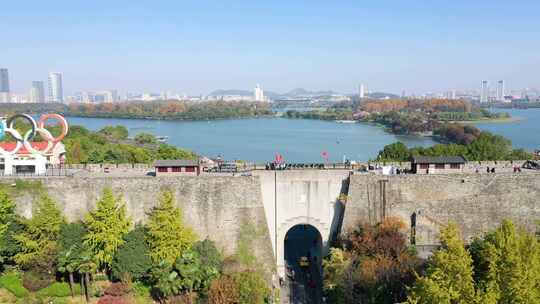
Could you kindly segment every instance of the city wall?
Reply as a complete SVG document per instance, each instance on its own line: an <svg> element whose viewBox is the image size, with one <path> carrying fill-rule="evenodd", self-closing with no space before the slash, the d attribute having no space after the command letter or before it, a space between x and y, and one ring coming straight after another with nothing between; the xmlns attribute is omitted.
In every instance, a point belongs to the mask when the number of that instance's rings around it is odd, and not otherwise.
<svg viewBox="0 0 540 304"><path fill-rule="evenodd" d="M361 174L353 175L350 180L349 195L344 216L343 231L350 231L360 221L374 223L391 216L400 218L406 223L409 236L412 228L416 231L416 245L429 247L438 244L438 232L440 227L452 221L458 224L462 230L464 238L468 241L472 237L494 228L505 219L510 219L531 231L535 231L540 217L540 174L528 172L524 173L468 174L446 175L402 175L388 176ZM412 215L416 214L416 225L413 227Z"/></svg>
<svg viewBox="0 0 540 304"><path fill-rule="evenodd" d="M253 236L255 253L262 263L270 269L281 264L283 238L289 228L297 224L311 224L317 228L328 245L335 233L351 231L359 222L376 223L390 216L398 217L406 223L408 236L414 231L417 246L437 246L439 229L450 221L456 222L461 228L466 239L494 228L507 218L534 232L540 216L540 174L529 171L518 173L433 175L401 175L387 176L358 173L351 175L346 171L293 170L280 172L266 171L249 176L149 177L66 177L36 178L56 201L70 220L82 219L87 212L93 209L104 188L111 187L115 193L121 193L129 214L135 222L144 222L150 209L157 203L161 189L171 189L175 194L179 205L184 211L185 222L195 230L201 239L208 238L215 241L227 256L234 253L243 226L248 223L257 228L258 233ZM29 218L32 214L32 206L36 199L35 193L28 191L15 196L18 212ZM344 211L339 200L340 194L348 194ZM0 183L13 183L12 179L2 178ZM414 226L412 219L413 214L417 217Z"/></svg>
<svg viewBox="0 0 540 304"><path fill-rule="evenodd" d="M149 177L114 177L90 178L72 177L38 178L31 180L39 180L52 198L56 200L66 217L72 221L83 219L86 213L94 208L104 188L110 187L115 194L121 194L129 215L134 221L144 223L151 208L156 205L161 191L165 189L173 190L178 204L183 210L185 222L195 230L200 239L208 238L216 242L226 255L234 254L241 229L245 224L250 224L256 228L257 232L254 236L253 248L258 259L269 269L273 269L274 262L271 244L263 205L259 179L255 177L223 177L201 176L199 177L167 177L163 178ZM25 217L31 217L33 204L38 197L30 190L15 197L18 212ZM0 183L12 184L14 180L0 179Z"/></svg>

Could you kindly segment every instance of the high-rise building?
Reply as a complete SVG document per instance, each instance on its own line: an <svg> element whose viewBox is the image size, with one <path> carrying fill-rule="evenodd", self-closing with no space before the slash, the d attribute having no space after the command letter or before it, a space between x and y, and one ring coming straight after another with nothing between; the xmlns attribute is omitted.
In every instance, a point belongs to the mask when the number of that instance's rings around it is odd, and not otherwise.
<svg viewBox="0 0 540 304"><path fill-rule="evenodd" d="M34 103L44 103L45 101L45 92L44 85L43 81L33 81L31 90L30 95L30 101Z"/></svg>
<svg viewBox="0 0 540 304"><path fill-rule="evenodd" d="M485 103L489 101L489 83L487 80L483 80L481 84L480 101L481 103Z"/></svg>
<svg viewBox="0 0 540 304"><path fill-rule="evenodd" d="M360 84L359 89L359 98L361 99L365 98L366 92L365 86L362 82L362 84Z"/></svg>
<svg viewBox="0 0 540 304"><path fill-rule="evenodd" d="M49 73L48 81L49 91L48 101L51 102L58 103L62 103L63 101L63 95L62 74L60 73Z"/></svg>
<svg viewBox="0 0 540 304"><path fill-rule="evenodd" d="M254 90L254 97L255 101L263 101L265 100L264 93L263 89L261 88L259 84L258 83Z"/></svg>
<svg viewBox="0 0 540 304"><path fill-rule="evenodd" d="M504 101L505 97L505 84L504 80L499 80L497 86L497 90L496 95L497 101Z"/></svg>
<svg viewBox="0 0 540 304"><path fill-rule="evenodd" d="M8 93L10 92L9 79L8 69L4 68L0 68L0 93Z"/></svg>

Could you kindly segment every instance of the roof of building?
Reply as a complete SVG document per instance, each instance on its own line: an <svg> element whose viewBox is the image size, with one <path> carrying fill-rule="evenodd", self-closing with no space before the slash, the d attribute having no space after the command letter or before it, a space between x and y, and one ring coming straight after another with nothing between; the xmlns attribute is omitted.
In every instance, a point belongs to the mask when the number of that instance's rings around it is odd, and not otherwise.
<svg viewBox="0 0 540 304"><path fill-rule="evenodd" d="M2 142L0 145L1 148L6 151L11 151L15 149L16 147L16 142ZM31 142L31 145L34 149L42 151L46 149L48 145L48 142ZM20 149L16 154L23 155L30 154L32 153L28 151L24 145L22 145ZM49 153L46 154L51 154L53 151L54 145L49 152Z"/></svg>
<svg viewBox="0 0 540 304"><path fill-rule="evenodd" d="M182 159L178 159L180 160L156 160L154 163L154 167L172 167L191 166L198 166L199 163L198 160Z"/></svg>
<svg viewBox="0 0 540 304"><path fill-rule="evenodd" d="M464 157L460 156L440 156L436 157L430 156L413 156L412 158L412 162L415 163L419 163L440 164L462 164L466 163L466 161Z"/></svg>

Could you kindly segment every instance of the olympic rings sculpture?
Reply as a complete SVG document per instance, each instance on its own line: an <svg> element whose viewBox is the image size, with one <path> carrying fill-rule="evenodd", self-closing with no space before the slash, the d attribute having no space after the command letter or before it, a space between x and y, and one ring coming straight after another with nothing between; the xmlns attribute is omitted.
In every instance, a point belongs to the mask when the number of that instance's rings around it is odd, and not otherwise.
<svg viewBox="0 0 540 304"><path fill-rule="evenodd" d="M34 154L44 154L49 152L55 145L57 143L64 139L68 132L68 124L64 117L58 114L45 114L41 116L37 122L33 117L27 114L16 114L4 120L0 120L0 140L4 138L8 132L16 141L16 145L13 150L7 151L0 147L0 155L12 155L18 152L23 146L30 152ZM45 122L50 119L57 120L60 124L62 128L62 131L60 135L56 137L53 136L50 131L45 128ZM15 119L23 119L29 122L31 127L24 135L20 134L14 127ZM47 142L47 146L45 149L41 150L32 147L31 141L36 135L39 134Z"/></svg>

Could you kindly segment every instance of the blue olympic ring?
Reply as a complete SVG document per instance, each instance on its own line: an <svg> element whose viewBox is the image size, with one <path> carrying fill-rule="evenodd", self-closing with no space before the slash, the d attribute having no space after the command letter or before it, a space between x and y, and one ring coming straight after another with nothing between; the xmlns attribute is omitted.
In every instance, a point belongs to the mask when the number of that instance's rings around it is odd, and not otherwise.
<svg viewBox="0 0 540 304"><path fill-rule="evenodd" d="M5 134L6 125L5 121L0 121L0 140L4 138Z"/></svg>

